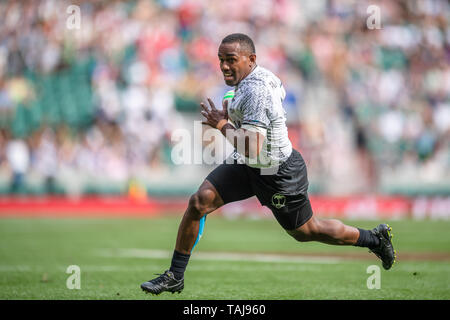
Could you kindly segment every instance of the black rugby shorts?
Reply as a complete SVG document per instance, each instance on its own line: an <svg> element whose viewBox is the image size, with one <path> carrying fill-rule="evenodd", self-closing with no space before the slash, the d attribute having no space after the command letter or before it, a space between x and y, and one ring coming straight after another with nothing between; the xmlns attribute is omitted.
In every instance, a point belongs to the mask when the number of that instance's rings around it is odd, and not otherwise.
<svg viewBox="0 0 450 320"><path fill-rule="evenodd" d="M287 230L293 230L304 224L311 218L313 213L307 193L308 183L306 165L301 155L297 150L293 149L291 154L288 159L284 162L271 174L262 174L261 169L251 167L244 164L238 164L237 161L230 163L225 162L213 170L206 178L209 182L213 184L223 200L225 204L246 199L255 196L263 206L270 208L275 217L281 226Z"/></svg>

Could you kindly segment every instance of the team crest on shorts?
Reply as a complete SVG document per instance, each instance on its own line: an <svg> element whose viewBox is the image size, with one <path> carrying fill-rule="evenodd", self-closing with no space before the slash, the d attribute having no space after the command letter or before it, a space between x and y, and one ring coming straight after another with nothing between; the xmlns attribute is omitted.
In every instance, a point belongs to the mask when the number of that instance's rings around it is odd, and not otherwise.
<svg viewBox="0 0 450 320"><path fill-rule="evenodd" d="M286 198L284 195L277 193L272 196L272 201L271 199L272 204L275 208L279 209L285 206L286 202Z"/></svg>

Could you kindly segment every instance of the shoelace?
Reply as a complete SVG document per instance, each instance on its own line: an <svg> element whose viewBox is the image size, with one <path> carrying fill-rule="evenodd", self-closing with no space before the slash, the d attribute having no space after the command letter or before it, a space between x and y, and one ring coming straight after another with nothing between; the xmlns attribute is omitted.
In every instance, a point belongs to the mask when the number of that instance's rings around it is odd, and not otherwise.
<svg viewBox="0 0 450 320"><path fill-rule="evenodd" d="M151 280L148 281L151 282L155 284L159 284L165 281L167 279L171 279L166 275L168 274L164 273L162 274L156 274L154 275L159 275L159 277L155 279Z"/></svg>

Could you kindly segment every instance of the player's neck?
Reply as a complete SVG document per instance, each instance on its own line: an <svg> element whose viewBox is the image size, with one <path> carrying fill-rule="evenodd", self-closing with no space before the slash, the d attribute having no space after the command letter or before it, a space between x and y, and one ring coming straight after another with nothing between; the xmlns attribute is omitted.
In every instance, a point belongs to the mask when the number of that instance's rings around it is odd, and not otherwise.
<svg viewBox="0 0 450 320"><path fill-rule="evenodd" d="M254 64L251 69L247 75L244 79L250 75L257 67L257 64Z"/></svg>
<svg viewBox="0 0 450 320"><path fill-rule="evenodd" d="M246 76L242 78L240 82L238 84L237 83L235 87L239 86L240 83L250 75L252 74L252 72L259 66L256 64L252 66L252 67Z"/></svg>

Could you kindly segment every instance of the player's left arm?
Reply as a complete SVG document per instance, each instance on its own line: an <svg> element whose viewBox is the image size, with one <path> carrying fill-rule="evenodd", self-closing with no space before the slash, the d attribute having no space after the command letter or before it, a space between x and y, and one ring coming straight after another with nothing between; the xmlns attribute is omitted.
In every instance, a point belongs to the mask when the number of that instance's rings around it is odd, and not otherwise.
<svg viewBox="0 0 450 320"><path fill-rule="evenodd" d="M204 103L201 103L202 110L201 113L207 119L202 123L218 129L240 154L244 154L248 158L256 158L259 154L261 152L266 133L265 129L249 124L245 124L240 128L235 128L232 124L228 122L227 101L225 101L223 110L217 110L212 100L208 98L211 109L207 108Z"/></svg>

